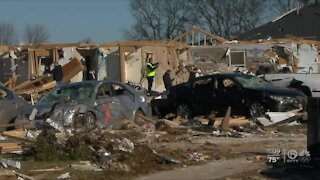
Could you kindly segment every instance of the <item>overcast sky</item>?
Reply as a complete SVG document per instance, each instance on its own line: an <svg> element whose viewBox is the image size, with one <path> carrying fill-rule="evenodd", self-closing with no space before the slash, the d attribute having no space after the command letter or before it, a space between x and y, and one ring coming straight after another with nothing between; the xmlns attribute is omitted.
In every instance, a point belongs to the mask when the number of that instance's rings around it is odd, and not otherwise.
<svg viewBox="0 0 320 180"><path fill-rule="evenodd" d="M90 38L93 42L100 42L119 41L124 40L123 34L123 30L129 28L133 21L129 8L129 0L0 0L0 22L12 23L15 27L18 34L19 43L23 40L23 31L26 24L43 24L48 28L50 36L49 41L52 43L58 43L77 42L86 38Z"/></svg>

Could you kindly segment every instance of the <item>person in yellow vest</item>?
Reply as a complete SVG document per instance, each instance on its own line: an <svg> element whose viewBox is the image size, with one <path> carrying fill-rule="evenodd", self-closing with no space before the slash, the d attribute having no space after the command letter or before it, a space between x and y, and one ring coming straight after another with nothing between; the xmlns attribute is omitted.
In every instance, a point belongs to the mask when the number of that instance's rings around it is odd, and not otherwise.
<svg viewBox="0 0 320 180"><path fill-rule="evenodd" d="M148 92L149 96L151 93L153 82L153 80L156 74L155 69L159 68L158 67L158 64L160 63L153 63L153 59L151 58L149 58L146 68L146 74L148 82Z"/></svg>

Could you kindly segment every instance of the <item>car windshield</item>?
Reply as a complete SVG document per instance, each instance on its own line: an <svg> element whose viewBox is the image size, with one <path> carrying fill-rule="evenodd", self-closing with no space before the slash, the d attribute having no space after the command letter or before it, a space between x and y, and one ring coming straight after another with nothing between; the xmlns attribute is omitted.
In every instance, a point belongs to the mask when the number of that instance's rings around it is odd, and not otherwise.
<svg viewBox="0 0 320 180"><path fill-rule="evenodd" d="M243 87L248 88L259 88L263 87L270 86L270 84L262 79L254 76L236 76L235 78Z"/></svg>
<svg viewBox="0 0 320 180"><path fill-rule="evenodd" d="M76 100L84 100L89 99L92 94L93 93L95 84L91 83L82 83L80 84L68 85L59 87L52 91L45 97L40 101L43 102L48 102L61 101L65 99Z"/></svg>

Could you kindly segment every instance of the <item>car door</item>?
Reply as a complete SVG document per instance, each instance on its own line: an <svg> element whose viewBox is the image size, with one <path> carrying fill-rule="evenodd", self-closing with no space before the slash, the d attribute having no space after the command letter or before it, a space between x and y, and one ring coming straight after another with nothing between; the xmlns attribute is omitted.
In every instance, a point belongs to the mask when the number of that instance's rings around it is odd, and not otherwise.
<svg viewBox="0 0 320 180"><path fill-rule="evenodd" d="M122 116L122 118L133 119L134 111L138 109L136 102L135 104L135 99L134 94L131 93L126 87L121 84L117 83L111 83L110 86L111 91L114 97L118 99L120 103L120 109Z"/></svg>
<svg viewBox="0 0 320 180"><path fill-rule="evenodd" d="M16 117L18 112L17 111L16 102L13 93L8 90L4 88L0 87L0 113L1 121L0 123L8 123Z"/></svg>
<svg viewBox="0 0 320 180"><path fill-rule="evenodd" d="M115 122L120 118L120 104L118 99L112 95L109 85L110 84L104 83L98 87L96 97L97 115L97 119L100 120L101 124L105 125L108 127L113 127L117 125L119 123Z"/></svg>
<svg viewBox="0 0 320 180"><path fill-rule="evenodd" d="M212 77L209 78L199 79L194 82L192 86L192 98L191 96L193 107L197 112L202 113L211 113L209 112L214 111L217 109L217 105L216 94L214 89L214 85L215 79Z"/></svg>
<svg viewBox="0 0 320 180"><path fill-rule="evenodd" d="M241 90L241 87L233 78L229 77L219 77L218 79L217 86L218 84L217 92L218 100L221 104L222 109L226 109L230 105L232 109L230 110L235 113L236 113L241 110L244 106L243 105L243 94Z"/></svg>

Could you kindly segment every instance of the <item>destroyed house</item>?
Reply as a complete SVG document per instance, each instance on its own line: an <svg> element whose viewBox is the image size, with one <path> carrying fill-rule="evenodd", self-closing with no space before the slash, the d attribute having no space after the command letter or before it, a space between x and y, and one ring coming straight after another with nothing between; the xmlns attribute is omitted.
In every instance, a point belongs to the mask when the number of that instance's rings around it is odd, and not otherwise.
<svg viewBox="0 0 320 180"><path fill-rule="evenodd" d="M297 73L320 73L319 64L319 57L320 53L318 40L296 39L291 38L253 41L239 41L235 40L231 41L226 40L199 27L193 25L193 27L175 38L173 40L177 42L183 42L190 45L192 58L197 67L201 69L204 74L212 73L218 71L223 71L240 68L248 70L255 73L257 69L262 66L266 67L271 72L279 72L285 67L290 67L290 70ZM308 6L303 8L300 12L305 13L305 9L313 9L314 13L319 6ZM285 16L278 18L279 23ZM294 14L288 13L288 17ZM313 13L307 13L307 15L311 15Z"/></svg>
<svg viewBox="0 0 320 180"><path fill-rule="evenodd" d="M317 4L301 7L303 8L296 8L286 13L270 22L269 22L254 29L246 32L238 36L237 40L249 40L266 39L270 38L275 39L280 39L292 36L295 37L312 39L316 40L320 40L320 3L315 3Z"/></svg>
<svg viewBox="0 0 320 180"><path fill-rule="evenodd" d="M319 64L319 47L318 45L306 42L291 42L267 42L263 43L241 42L238 44L225 44L208 47L192 47L192 58L197 62L197 66L207 72L211 72L218 71L225 68L243 68L255 73L260 66L268 67L269 72L279 72L285 67L290 67L291 72L302 73L320 73Z"/></svg>
<svg viewBox="0 0 320 180"><path fill-rule="evenodd" d="M160 63L159 67L156 71L157 75L154 82L154 86L155 90L160 91L164 90L162 76L167 69L176 71L181 63L188 62L191 56L190 49L187 44L177 42L147 41L129 41L125 42L120 42L97 44L90 43L70 44L51 44L34 46L32 45L23 45L15 47L7 46L3 46L0 50L0 81L8 86L19 94L25 94L29 95L38 93L55 87L56 83L53 79L50 71L53 70L54 62L58 62L62 66L63 72L62 83L77 82L85 80L108 80L126 82L141 83L145 88L148 82L144 81L145 66L148 58L152 57L155 61Z"/></svg>

